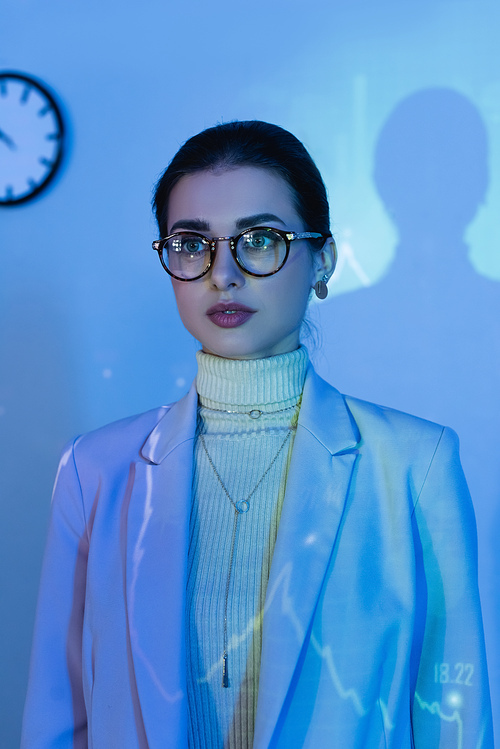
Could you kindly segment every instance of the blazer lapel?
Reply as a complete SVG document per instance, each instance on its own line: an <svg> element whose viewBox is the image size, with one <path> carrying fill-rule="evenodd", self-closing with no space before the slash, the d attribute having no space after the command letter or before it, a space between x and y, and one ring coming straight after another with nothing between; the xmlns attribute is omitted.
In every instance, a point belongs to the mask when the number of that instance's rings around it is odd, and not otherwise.
<svg viewBox="0 0 500 749"><path fill-rule="evenodd" d="M169 409L151 433L141 451L145 460L136 462L127 516L126 592L130 648L129 659L137 687L136 722L142 721L149 749L187 746L185 683L185 659L184 612L190 503L192 480L193 444L196 427L197 394L194 385L186 396Z"/></svg>
<svg viewBox="0 0 500 749"><path fill-rule="evenodd" d="M280 717L303 647L307 645L307 636L326 571L334 550L355 461L359 436L355 423L340 394L311 370L307 376L287 484L286 492L268 584L263 623L263 640L254 744L255 749L266 749L272 745L273 735L279 732Z"/></svg>

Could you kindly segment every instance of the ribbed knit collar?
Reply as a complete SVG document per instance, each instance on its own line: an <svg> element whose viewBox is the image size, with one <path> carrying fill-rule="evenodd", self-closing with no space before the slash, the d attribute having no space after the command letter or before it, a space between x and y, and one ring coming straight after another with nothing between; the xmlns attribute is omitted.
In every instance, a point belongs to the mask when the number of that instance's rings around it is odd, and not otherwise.
<svg viewBox="0 0 500 749"><path fill-rule="evenodd" d="M197 351L198 373L196 379L196 384L201 404L206 407L219 409L235 407L261 408L272 405L277 407L284 408L297 402L302 392L309 361L308 352L304 346L300 346L297 350L268 358L245 360L228 359L207 354L201 351Z"/></svg>

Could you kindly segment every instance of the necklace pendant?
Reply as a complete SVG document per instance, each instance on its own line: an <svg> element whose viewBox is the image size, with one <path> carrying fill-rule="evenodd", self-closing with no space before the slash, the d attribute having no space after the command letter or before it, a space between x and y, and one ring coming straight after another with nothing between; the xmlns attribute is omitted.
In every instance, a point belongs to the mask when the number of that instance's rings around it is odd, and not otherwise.
<svg viewBox="0 0 500 749"><path fill-rule="evenodd" d="M228 688L229 686L228 672L227 663L227 654L225 653L224 652L223 659L222 683L222 688Z"/></svg>
<svg viewBox="0 0 500 749"><path fill-rule="evenodd" d="M236 502L235 506L239 514L244 513L248 512L248 511L250 507L249 502L245 500L241 500L237 502Z"/></svg>

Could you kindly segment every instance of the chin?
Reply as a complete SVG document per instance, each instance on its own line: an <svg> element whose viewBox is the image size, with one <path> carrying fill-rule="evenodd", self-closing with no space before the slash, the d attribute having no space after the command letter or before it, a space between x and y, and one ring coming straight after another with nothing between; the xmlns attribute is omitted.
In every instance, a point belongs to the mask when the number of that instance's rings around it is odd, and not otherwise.
<svg viewBox="0 0 500 749"><path fill-rule="evenodd" d="M223 344L215 345L208 345L200 341L203 351L212 355L230 359L262 359L290 352L298 348L300 344L299 338L291 340L281 340L276 343L250 346L248 340L244 341L235 341L231 342L227 341Z"/></svg>
<svg viewBox="0 0 500 749"><path fill-rule="evenodd" d="M253 351L243 347L208 347L202 344L202 350L206 353L223 358L234 359L254 359L265 358L271 355L261 351Z"/></svg>

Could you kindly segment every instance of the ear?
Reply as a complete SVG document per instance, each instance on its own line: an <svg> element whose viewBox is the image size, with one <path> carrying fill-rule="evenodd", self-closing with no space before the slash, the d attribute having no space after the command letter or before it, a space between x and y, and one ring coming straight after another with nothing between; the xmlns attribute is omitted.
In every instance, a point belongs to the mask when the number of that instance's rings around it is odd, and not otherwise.
<svg viewBox="0 0 500 749"><path fill-rule="evenodd" d="M330 279L334 272L338 255L335 240L330 236L326 241L321 251L314 253L314 274L313 285L318 281L324 278L325 274Z"/></svg>

